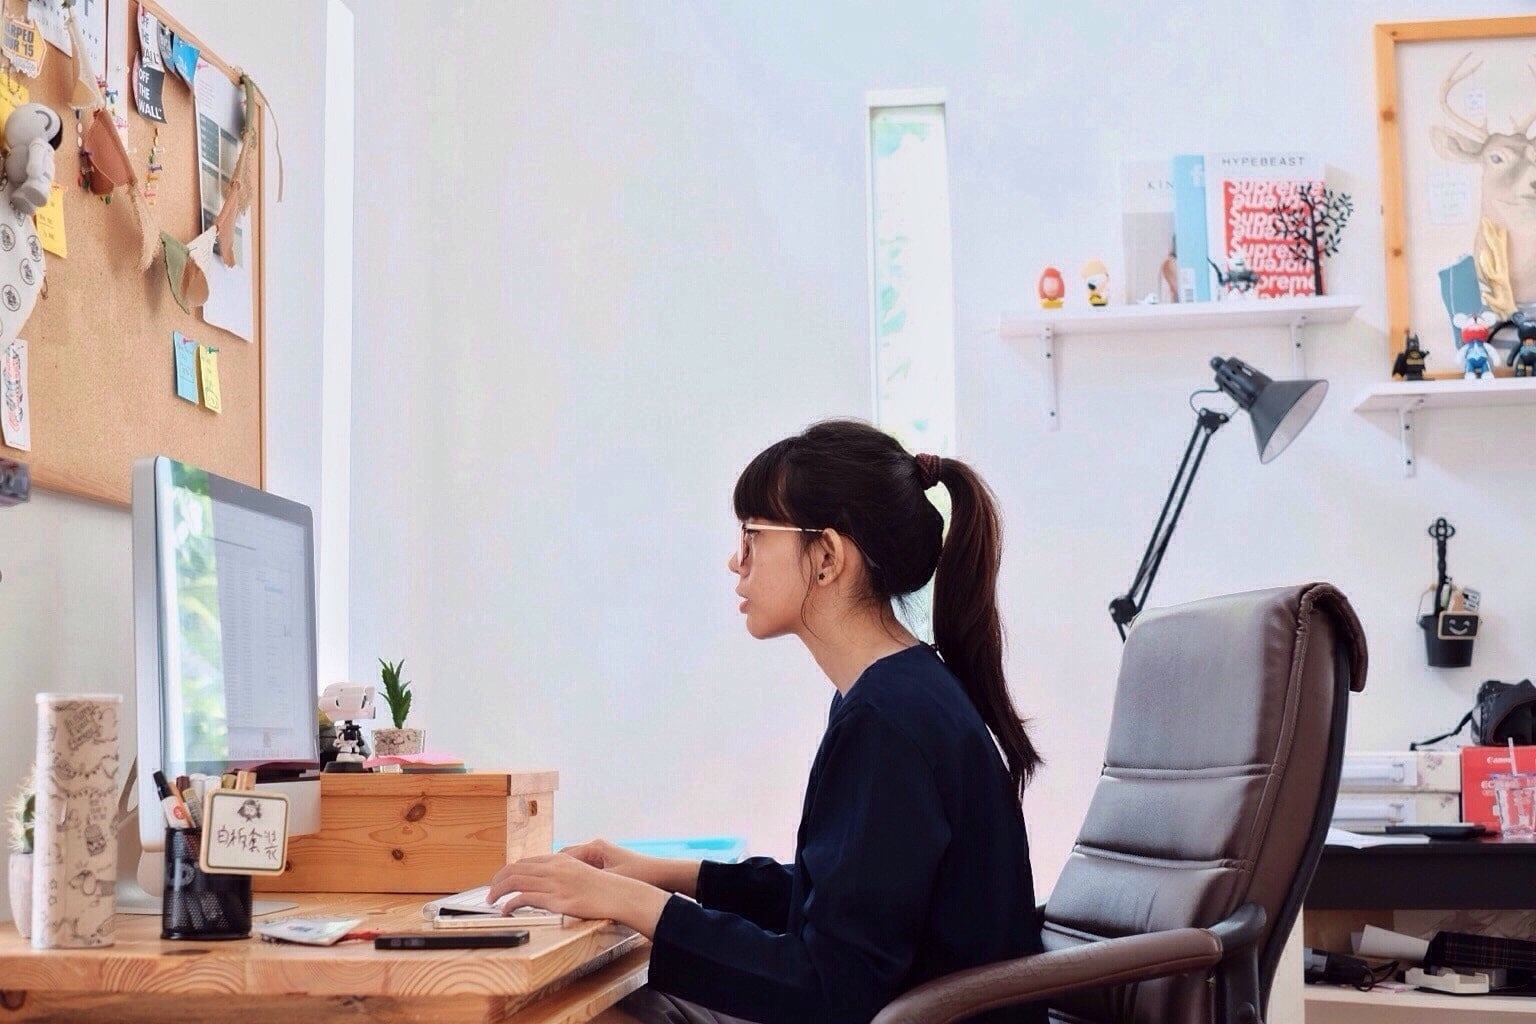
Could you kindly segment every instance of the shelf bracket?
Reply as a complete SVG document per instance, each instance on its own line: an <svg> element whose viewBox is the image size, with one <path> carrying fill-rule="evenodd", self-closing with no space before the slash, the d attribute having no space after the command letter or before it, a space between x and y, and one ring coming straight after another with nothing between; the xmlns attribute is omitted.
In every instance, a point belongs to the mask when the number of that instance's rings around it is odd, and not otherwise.
<svg viewBox="0 0 1536 1024"><path fill-rule="evenodd" d="M1413 423L1415 413L1424 403L1424 398L1418 398L1399 407L1399 429L1405 477L1412 477L1416 475Z"/></svg>
<svg viewBox="0 0 1536 1024"><path fill-rule="evenodd" d="M1053 326L1048 323L1041 326L1038 338L1042 357L1042 385L1044 390L1046 429L1053 432L1059 430L1059 409L1056 364Z"/></svg>
<svg viewBox="0 0 1536 1024"><path fill-rule="evenodd" d="M1303 330L1308 322L1308 315L1299 313L1289 324L1292 359L1292 378L1301 379L1306 376L1305 337Z"/></svg>

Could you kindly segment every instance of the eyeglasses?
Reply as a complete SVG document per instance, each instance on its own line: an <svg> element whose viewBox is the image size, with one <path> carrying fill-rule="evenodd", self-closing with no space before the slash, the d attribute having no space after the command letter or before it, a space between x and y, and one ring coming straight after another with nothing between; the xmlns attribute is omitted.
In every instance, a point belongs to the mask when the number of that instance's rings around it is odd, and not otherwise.
<svg viewBox="0 0 1536 1024"><path fill-rule="evenodd" d="M821 529L803 528L784 525L762 524L749 524L742 521L740 544L737 556L737 566L744 566L750 558L751 550L750 535L763 531L790 532L817 534L825 532Z"/></svg>

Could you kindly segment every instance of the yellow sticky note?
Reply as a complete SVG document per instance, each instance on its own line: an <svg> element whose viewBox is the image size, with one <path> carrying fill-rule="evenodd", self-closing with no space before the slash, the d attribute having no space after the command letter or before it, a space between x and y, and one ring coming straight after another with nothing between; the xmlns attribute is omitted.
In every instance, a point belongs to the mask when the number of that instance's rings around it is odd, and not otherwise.
<svg viewBox="0 0 1536 1024"><path fill-rule="evenodd" d="M217 349L204 345L199 345L198 351L203 403L206 408L215 413L221 412L221 395L218 375L217 356Z"/></svg>
<svg viewBox="0 0 1536 1024"><path fill-rule="evenodd" d="M18 75L0 72L0 125L18 107L29 102L29 91Z"/></svg>
<svg viewBox="0 0 1536 1024"><path fill-rule="evenodd" d="M56 183L51 185L49 197L45 205L37 210L35 214L36 229L42 246L46 251L62 258L67 257L67 246L64 216L64 199L63 186Z"/></svg>

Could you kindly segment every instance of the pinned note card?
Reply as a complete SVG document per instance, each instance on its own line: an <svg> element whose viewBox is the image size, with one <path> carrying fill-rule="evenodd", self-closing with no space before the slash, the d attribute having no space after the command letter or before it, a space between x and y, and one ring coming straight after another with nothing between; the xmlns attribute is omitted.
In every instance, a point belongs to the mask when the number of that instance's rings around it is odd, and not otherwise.
<svg viewBox="0 0 1536 1024"><path fill-rule="evenodd" d="M67 246L64 217L64 199L63 186L56 183L51 185L47 202L35 212L35 224L38 236L44 250L62 258L67 257Z"/></svg>
<svg viewBox="0 0 1536 1024"><path fill-rule="evenodd" d="M197 405L199 400L197 362L197 346L195 342L186 338L178 332L172 331L175 370L176 392L179 397Z"/></svg>
<svg viewBox="0 0 1536 1024"><path fill-rule="evenodd" d="M200 344L197 349L202 391L203 405L211 411L217 413L222 412L221 395L218 373L217 357L218 349Z"/></svg>
<svg viewBox="0 0 1536 1024"><path fill-rule="evenodd" d="M16 338L0 355L0 437L8 447L30 451L30 426L27 340Z"/></svg>
<svg viewBox="0 0 1536 1024"><path fill-rule="evenodd" d="M284 795L247 790L217 789L208 791L203 808L203 837L200 852L200 867L205 872L213 874L280 874L285 870L288 829L288 799Z"/></svg>

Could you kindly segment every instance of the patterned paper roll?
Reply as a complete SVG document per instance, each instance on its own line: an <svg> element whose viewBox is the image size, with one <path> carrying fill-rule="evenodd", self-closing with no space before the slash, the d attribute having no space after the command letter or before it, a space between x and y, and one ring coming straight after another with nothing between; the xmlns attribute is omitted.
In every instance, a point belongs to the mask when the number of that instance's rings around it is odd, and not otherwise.
<svg viewBox="0 0 1536 1024"><path fill-rule="evenodd" d="M119 763L118 734L120 695L38 694L37 789L31 943L35 949L107 946L114 942L114 889L116 874L116 775Z"/></svg>

